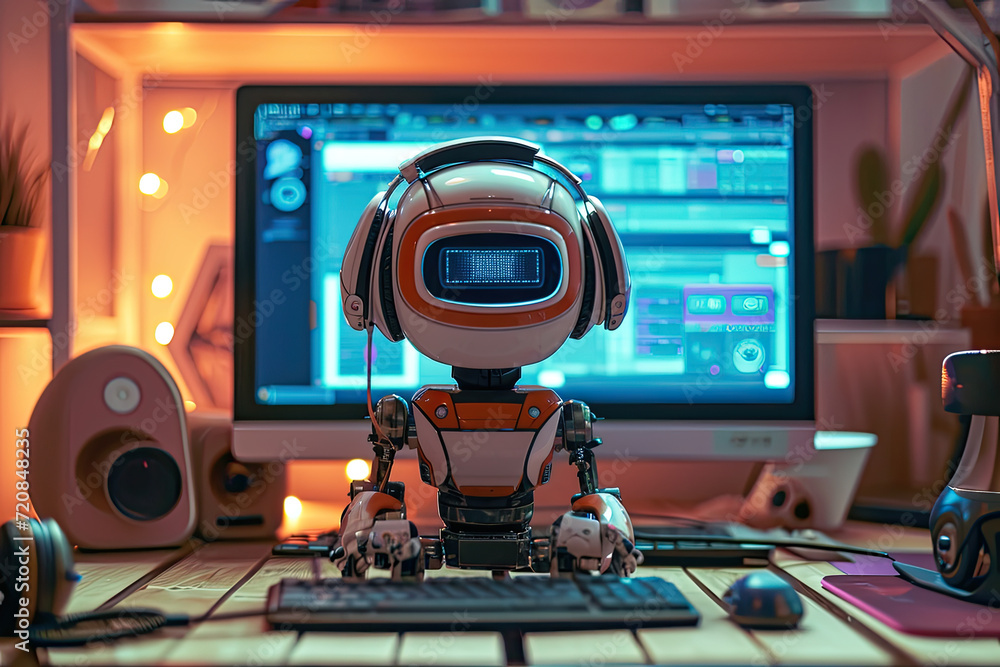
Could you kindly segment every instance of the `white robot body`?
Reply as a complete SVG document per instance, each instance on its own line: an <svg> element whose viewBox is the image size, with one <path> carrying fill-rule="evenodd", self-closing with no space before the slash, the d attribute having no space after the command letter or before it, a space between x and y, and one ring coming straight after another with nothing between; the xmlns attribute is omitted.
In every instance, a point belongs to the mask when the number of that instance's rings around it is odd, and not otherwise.
<svg viewBox="0 0 1000 667"><path fill-rule="evenodd" d="M378 540L380 524L406 519L402 486L389 481L394 453L405 446L417 448L422 480L438 489L438 510L444 525L426 561L462 568L501 570L552 568L553 573L596 569L628 575L641 558L632 541L631 525L616 489L599 489L589 408L581 402L561 400L550 388L516 386L522 366L546 360L570 338L582 338L595 324L616 330L625 316L631 285L622 244L602 204L584 192L580 179L528 141L499 137L480 137L436 144L400 165L398 176L366 208L347 247L341 271L342 307L349 325L360 331L376 328L392 342L407 340L423 355L450 366L457 385L423 387L413 395L411 410L399 396L385 396L372 409L374 461L372 479L352 487L352 509L346 516L338 562L345 575L363 573L368 555L383 566L409 559L414 538L393 522L392 540ZM532 537L533 489L549 480L553 454L561 447L577 470L581 490L563 524L554 525L552 539ZM410 563L399 574L421 577L422 568Z"/></svg>
<svg viewBox="0 0 1000 667"><path fill-rule="evenodd" d="M459 394L454 386L429 386L414 396L413 410L423 482L444 490L472 497L507 496L530 490L548 480L556 435L560 417L558 396L550 390L540 387L519 387L513 391L523 402L489 407L479 403L455 404L454 397ZM531 416L535 408L538 416Z"/></svg>

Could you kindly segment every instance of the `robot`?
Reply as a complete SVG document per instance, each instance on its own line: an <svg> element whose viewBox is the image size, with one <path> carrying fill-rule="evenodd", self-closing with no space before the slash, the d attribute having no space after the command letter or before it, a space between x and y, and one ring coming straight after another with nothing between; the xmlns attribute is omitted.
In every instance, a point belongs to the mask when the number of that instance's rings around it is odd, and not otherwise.
<svg viewBox="0 0 1000 667"><path fill-rule="evenodd" d="M517 385L523 365L539 362L556 352L568 338L581 338L596 324L614 331L625 317L630 293L630 279L621 242L602 204L583 190L581 180L530 142L510 138L484 137L439 143L403 163L387 190L374 196L363 213L346 250L341 273L343 311L351 327L368 333L369 355L374 327L394 343L406 339L423 355L451 366L455 385L424 386L413 395L410 407L400 396L385 396L372 408L369 364L368 402L375 458L370 479L352 484L333 560L346 578L363 578L371 566L391 570L392 578L420 580L426 568L448 567L490 570L500 579L513 570L549 572L556 576L598 572L628 577L642 560L618 489L599 489L593 449L602 442L592 436L593 415L582 401L564 401L549 387ZM437 488L439 512L444 525L437 538L421 538L407 517L403 485L389 480L395 453L405 447L417 450L421 480ZM532 536L533 489L549 480L554 455L565 451L576 469L581 487L568 512L555 521L550 536Z"/></svg>

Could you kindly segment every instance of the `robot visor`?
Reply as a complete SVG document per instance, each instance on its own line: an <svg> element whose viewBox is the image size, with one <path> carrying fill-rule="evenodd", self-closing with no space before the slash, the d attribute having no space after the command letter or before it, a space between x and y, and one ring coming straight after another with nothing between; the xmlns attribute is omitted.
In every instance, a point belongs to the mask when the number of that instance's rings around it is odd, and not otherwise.
<svg viewBox="0 0 1000 667"><path fill-rule="evenodd" d="M562 262L558 248L551 241L540 236L491 232L466 234L437 239L426 247L422 262L422 275L426 289L435 298L452 303L489 306L507 306L540 302L550 298L558 291L562 280Z"/></svg>

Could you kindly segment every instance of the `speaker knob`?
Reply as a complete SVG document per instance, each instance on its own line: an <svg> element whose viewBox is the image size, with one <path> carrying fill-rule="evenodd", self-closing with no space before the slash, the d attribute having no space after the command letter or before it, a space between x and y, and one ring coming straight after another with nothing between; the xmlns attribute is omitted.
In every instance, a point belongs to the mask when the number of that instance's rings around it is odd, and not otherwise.
<svg viewBox="0 0 1000 667"><path fill-rule="evenodd" d="M139 387L134 381L126 377L118 377L109 381L104 388L103 396L105 404L110 410L118 414L128 414L134 411L140 402L141 394Z"/></svg>
<svg viewBox="0 0 1000 667"><path fill-rule="evenodd" d="M242 493L248 489L252 474L246 466L234 460L227 462L225 467L223 485L225 489L228 493Z"/></svg>
<svg viewBox="0 0 1000 667"><path fill-rule="evenodd" d="M951 522L947 522L941 528L936 543L937 558L940 566L946 570L953 568L956 564L958 557L956 541L958 535L957 526Z"/></svg>

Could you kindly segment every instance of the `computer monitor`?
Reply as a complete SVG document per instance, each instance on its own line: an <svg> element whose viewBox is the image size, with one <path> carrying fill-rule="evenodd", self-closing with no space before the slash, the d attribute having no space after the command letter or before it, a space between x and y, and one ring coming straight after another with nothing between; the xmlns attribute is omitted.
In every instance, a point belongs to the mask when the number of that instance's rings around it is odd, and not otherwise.
<svg viewBox="0 0 1000 667"><path fill-rule="evenodd" d="M366 397L366 333L353 330L343 318L339 273L344 250L366 204L391 181L400 163L433 143L475 135L513 136L532 141L579 176L588 193L602 199L622 239L632 278L631 307L617 331L593 330L581 340L570 340L549 359L523 368L521 383L550 386L564 399L582 399L603 419L594 430L606 442L597 455L705 459L780 460L811 449L814 426L812 262L812 108L809 88L795 85L630 86L496 85L465 86L250 86L237 91L234 454L249 461L279 458L346 458L369 455ZM450 368L420 355L408 342L391 343L376 331L372 356L373 400L394 392L408 399L422 385L452 382Z"/></svg>

